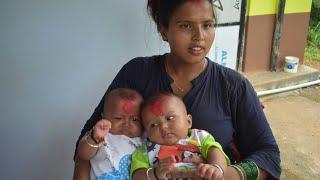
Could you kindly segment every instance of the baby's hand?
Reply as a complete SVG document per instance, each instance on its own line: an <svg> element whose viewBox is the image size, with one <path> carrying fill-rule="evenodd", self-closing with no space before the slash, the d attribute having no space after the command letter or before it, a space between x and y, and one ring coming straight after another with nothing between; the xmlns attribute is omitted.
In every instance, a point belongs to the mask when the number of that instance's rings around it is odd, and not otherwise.
<svg viewBox="0 0 320 180"><path fill-rule="evenodd" d="M171 174L174 169L174 163L176 163L176 161L174 157L175 156L171 156L169 157L164 159L159 162L158 166L157 166L155 171L156 175L159 179L164 179L168 178L171 179L172 177L172 175Z"/></svg>
<svg viewBox="0 0 320 180"><path fill-rule="evenodd" d="M221 180L223 177L223 173L216 167L212 165L208 164L199 164L196 174L201 177L208 180Z"/></svg>
<svg viewBox="0 0 320 180"><path fill-rule="evenodd" d="M95 126L93 128L93 138L99 143L103 142L104 141L104 137L109 131L111 127L111 122L105 119L101 119L101 120L97 122Z"/></svg>

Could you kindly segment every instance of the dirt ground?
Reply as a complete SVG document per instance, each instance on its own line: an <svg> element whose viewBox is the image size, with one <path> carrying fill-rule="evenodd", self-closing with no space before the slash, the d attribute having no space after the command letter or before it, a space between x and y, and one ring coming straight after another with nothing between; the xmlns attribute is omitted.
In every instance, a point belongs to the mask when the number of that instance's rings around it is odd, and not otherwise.
<svg viewBox="0 0 320 180"><path fill-rule="evenodd" d="M303 64L311 67L315 69L316 69L320 70L320 61L313 60L307 59L309 58L304 57L304 61Z"/></svg>
<svg viewBox="0 0 320 180"><path fill-rule="evenodd" d="M280 149L281 157L281 162L282 172L281 179L302 179L300 180L320 179L320 134L320 86L314 86L308 88L260 98L265 107L264 111L267 117L276 139Z"/></svg>

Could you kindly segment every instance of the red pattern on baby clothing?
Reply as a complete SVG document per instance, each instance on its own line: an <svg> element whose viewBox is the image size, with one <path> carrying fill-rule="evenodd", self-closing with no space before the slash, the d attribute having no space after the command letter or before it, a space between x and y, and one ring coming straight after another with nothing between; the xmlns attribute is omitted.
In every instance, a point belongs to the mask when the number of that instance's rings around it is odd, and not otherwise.
<svg viewBox="0 0 320 180"><path fill-rule="evenodd" d="M179 160L183 160L184 158L184 152L187 151L194 153L200 153L200 151L199 147L192 145L185 145L177 144L175 145L171 145L169 146L165 145L161 145L160 149L158 153L158 157L160 161L166 158L174 156L178 158Z"/></svg>

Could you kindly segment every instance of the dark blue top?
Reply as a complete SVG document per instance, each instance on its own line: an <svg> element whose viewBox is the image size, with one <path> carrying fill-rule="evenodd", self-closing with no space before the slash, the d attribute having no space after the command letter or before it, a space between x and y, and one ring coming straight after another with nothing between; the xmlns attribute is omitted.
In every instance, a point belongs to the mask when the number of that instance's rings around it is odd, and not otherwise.
<svg viewBox="0 0 320 180"><path fill-rule="evenodd" d="M259 102L255 92L248 80L235 71L217 64L209 60L207 68L205 71L192 81L193 87L183 99L188 111L193 117L192 128L203 129L211 133L222 146L233 163L237 158L251 160L255 162L258 166L266 171L276 179L280 179L280 153L274 137ZM138 90L146 99L156 92L173 92L170 85L174 80L166 73L164 64L165 55L148 57L139 57L132 60L123 66L109 87L106 93L115 88L123 87L127 87ZM103 109L103 98L92 115L85 125L78 140L77 145L82 136L101 118L101 113Z"/></svg>

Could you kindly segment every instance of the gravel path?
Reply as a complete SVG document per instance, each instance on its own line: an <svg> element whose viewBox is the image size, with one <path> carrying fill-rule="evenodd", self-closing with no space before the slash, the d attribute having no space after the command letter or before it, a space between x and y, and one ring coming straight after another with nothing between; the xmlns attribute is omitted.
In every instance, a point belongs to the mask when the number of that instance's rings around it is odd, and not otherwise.
<svg viewBox="0 0 320 180"><path fill-rule="evenodd" d="M264 110L277 141L281 154L281 160L282 172L281 179L320 179L320 121L320 86L314 86L309 88L261 98L261 100L265 107Z"/></svg>

